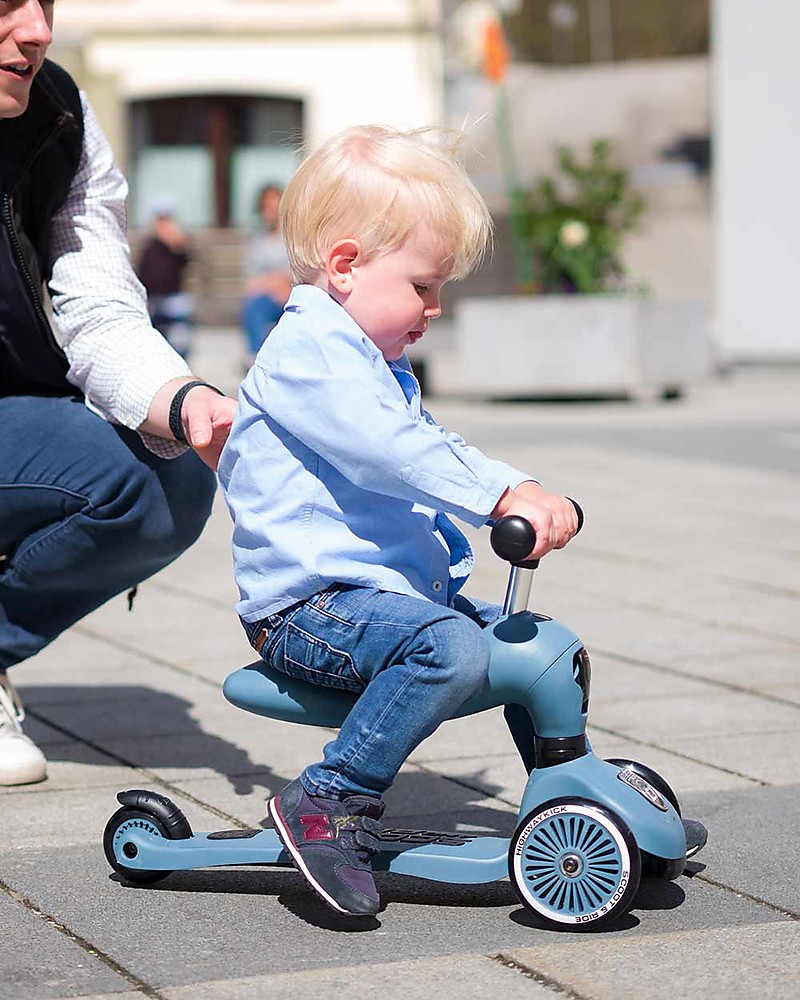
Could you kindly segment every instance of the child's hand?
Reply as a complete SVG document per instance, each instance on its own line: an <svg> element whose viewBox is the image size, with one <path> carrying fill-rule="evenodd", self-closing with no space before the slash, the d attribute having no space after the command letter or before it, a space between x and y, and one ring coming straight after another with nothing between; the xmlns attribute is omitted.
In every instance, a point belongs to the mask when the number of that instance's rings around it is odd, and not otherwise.
<svg viewBox="0 0 800 1000"><path fill-rule="evenodd" d="M501 517L511 515L521 516L530 522L536 531L537 540L534 548L526 559L538 559L554 548L563 548L578 531L578 517L574 506L570 500L565 497L549 493L539 484L532 481L525 481L515 489L508 489L500 499L492 512L491 517L496 520Z"/></svg>

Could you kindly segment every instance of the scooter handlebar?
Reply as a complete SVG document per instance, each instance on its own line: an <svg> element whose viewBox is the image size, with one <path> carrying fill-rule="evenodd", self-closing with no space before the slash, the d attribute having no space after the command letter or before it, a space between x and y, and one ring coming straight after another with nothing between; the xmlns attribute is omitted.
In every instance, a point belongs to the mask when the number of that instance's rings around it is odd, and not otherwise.
<svg viewBox="0 0 800 1000"><path fill-rule="evenodd" d="M524 518L514 515L499 518L491 530L490 543L496 555L516 566L535 569L538 565L539 560L526 560L525 558L536 545L536 533L534 527ZM576 534L582 529L584 522L584 515L581 507L572 498L568 498L574 507L578 518L578 528Z"/></svg>

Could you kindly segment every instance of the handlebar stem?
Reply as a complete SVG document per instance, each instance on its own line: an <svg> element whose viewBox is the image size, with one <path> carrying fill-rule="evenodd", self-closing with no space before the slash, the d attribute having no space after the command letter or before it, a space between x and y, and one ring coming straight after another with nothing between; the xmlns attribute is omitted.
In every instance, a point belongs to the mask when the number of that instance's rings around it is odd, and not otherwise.
<svg viewBox="0 0 800 1000"><path fill-rule="evenodd" d="M534 568L525 568L512 565L510 573L502 611L504 616L528 609L534 572Z"/></svg>

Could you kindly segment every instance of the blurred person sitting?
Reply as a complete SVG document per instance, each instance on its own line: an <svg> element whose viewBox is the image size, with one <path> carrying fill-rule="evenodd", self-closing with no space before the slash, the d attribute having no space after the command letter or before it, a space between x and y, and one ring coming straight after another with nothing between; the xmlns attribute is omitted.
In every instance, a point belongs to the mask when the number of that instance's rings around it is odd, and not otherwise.
<svg viewBox="0 0 800 1000"><path fill-rule="evenodd" d="M183 358L188 357L194 314L194 297L183 288L186 269L192 258L188 238L176 219L176 207L170 198L162 197L154 202L151 232L142 249L137 268L137 274L145 288L148 298L148 309L153 325Z"/></svg>
<svg viewBox="0 0 800 1000"><path fill-rule="evenodd" d="M244 262L245 294L241 315L241 322L247 339L248 362L252 363L261 346L279 319L292 287L292 279L283 238L280 229L278 210L283 189L275 184L266 184L258 193L256 204L259 216L259 225L251 234L247 243Z"/></svg>

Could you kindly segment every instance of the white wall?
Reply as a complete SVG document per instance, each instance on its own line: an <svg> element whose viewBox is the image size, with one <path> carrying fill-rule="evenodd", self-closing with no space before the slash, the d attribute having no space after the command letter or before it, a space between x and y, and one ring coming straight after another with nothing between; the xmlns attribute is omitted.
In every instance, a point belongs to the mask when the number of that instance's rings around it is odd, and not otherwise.
<svg viewBox="0 0 800 1000"><path fill-rule="evenodd" d="M717 281L715 306L717 337L723 351L731 360L800 360L800 321L798 303L800 284L800 14L799 0L714 0L714 148Z"/></svg>
<svg viewBox="0 0 800 1000"><path fill-rule="evenodd" d="M512 65L506 86L511 107L513 145L519 182L524 188L555 167L554 146L563 143L584 153L593 138L612 138L622 163L631 169L633 182L645 198L646 209L638 229L625 240L624 257L631 280L645 284L654 294L677 298L710 299L713 279L713 234L708 180L694 175L687 164L664 159L664 150L685 134L705 135L710 128L709 59L701 56L677 59L631 61L619 63L557 68L527 64ZM490 85L466 80L451 98L453 124L470 123L467 164L493 210L503 212L508 202L498 138L498 116Z"/></svg>
<svg viewBox="0 0 800 1000"><path fill-rule="evenodd" d="M60 0L57 9L55 59L61 50L79 50L86 76L113 80L120 102L149 97L224 92L295 98L306 102L306 139L313 145L326 135L352 124L377 121L409 127L443 119L443 98L439 0L190 0ZM115 136L123 131L117 122L102 122ZM115 152L124 160L124 148ZM117 116L124 118L122 105Z"/></svg>
<svg viewBox="0 0 800 1000"><path fill-rule="evenodd" d="M313 145L332 132L356 123L380 122L404 126L418 125L441 119L441 88L438 84L438 52L423 41L400 33L383 36L276 37L258 36L251 39L216 37L187 37L177 44L174 39L150 37L99 37L87 47L87 63L93 72L115 76L123 100L215 92L257 94L303 100L306 107L306 141Z"/></svg>

